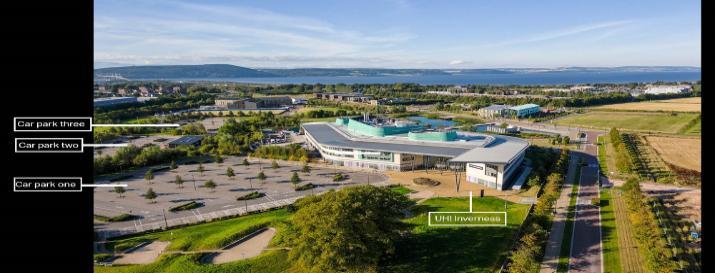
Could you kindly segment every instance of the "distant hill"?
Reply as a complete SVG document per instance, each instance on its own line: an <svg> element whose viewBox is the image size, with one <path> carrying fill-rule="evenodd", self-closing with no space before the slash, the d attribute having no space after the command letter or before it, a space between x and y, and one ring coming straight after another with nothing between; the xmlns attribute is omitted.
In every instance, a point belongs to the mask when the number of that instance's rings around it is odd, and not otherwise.
<svg viewBox="0 0 715 273"><path fill-rule="evenodd" d="M266 72L243 67L225 64L206 64L204 65L167 65L145 66L132 66L114 67L95 69L95 75L112 74L118 74L127 79L175 79L184 78L188 79L211 78L232 78L255 77L275 77L276 75Z"/></svg>
<svg viewBox="0 0 715 273"><path fill-rule="evenodd" d="M532 73L553 73L574 72L593 73L616 72L699 72L700 68L696 67L676 66L634 66L612 67L571 67L549 68L501 68L479 69L401 69L379 68L292 68L288 69L262 68L255 69L225 64L207 64L203 65L166 65L144 66L126 66L101 68L95 69L95 75L119 74L122 78L133 79L208 79L227 78L290 77L341 77L350 76L359 77L382 76L406 76L476 74L509 74Z"/></svg>

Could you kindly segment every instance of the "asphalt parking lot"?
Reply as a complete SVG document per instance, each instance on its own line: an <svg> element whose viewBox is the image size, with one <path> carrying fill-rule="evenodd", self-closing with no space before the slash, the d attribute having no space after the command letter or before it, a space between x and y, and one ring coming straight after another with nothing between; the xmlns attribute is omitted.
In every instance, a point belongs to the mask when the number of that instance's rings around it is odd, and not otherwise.
<svg viewBox="0 0 715 273"><path fill-rule="evenodd" d="M205 171L197 172L199 164L179 165L177 169L154 172L154 179L150 181L143 179L147 168L138 169L132 173L135 177L115 182L128 184L123 199L111 188L95 188L94 201L94 214L106 216L114 216L126 213L140 216L135 220L109 223L95 222L95 229L106 232L121 230L125 233L141 231L146 226L164 225L168 221L170 226L172 219L189 218L203 219L205 214L222 211L279 202L292 202L298 197L357 184L381 184L387 181L387 176L381 174L337 169L347 177L346 181L332 182L336 169L325 167L312 167L310 173L299 172L303 165L299 162L277 161L281 167L277 169L271 169L271 159L249 159L251 166L240 165L245 157L226 157L223 163L209 163L203 164ZM302 181L299 185L310 183L318 186L312 190L294 191L294 185L290 182L293 171L297 171ZM193 210L170 212L169 208L191 201L202 202L203 206ZM236 200L237 196L241 196L257 190L267 196L245 202ZM157 193L156 202L151 202L143 196L150 187ZM203 184L212 179L217 186L213 189L206 188ZM263 182L255 178L262 168L266 178ZM180 189L174 182L178 174L184 182ZM235 176L231 178L226 175L226 171L229 166L234 170ZM106 178L94 183L111 183ZM167 221L163 220L165 214Z"/></svg>

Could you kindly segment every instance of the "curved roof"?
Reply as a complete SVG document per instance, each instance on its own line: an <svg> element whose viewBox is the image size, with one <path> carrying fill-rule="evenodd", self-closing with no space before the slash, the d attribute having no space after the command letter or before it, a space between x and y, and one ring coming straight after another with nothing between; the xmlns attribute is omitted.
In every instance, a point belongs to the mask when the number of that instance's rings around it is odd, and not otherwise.
<svg viewBox="0 0 715 273"><path fill-rule="evenodd" d="M529 146L528 142L522 139L498 135L488 135L472 133L473 141L418 141L410 140L404 137L371 137L352 135L348 132L340 129L339 126L324 122L308 123L302 125L305 132L319 144L344 148L384 151L388 152L417 154L452 158L451 161L458 162L508 163Z"/></svg>

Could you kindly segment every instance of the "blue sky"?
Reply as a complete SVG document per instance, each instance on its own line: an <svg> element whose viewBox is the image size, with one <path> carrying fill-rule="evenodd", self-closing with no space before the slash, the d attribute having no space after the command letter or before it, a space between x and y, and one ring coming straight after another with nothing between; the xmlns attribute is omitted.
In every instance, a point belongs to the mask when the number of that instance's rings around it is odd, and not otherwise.
<svg viewBox="0 0 715 273"><path fill-rule="evenodd" d="M655 0L633 1L510 1L506 0L438 1L397 0L351 1L207 1L95 0L94 28L95 62L131 64L190 64L225 63L251 67L291 68L300 67L463 68L602 66L657 65L700 66L701 50L700 0L660 1Z"/></svg>

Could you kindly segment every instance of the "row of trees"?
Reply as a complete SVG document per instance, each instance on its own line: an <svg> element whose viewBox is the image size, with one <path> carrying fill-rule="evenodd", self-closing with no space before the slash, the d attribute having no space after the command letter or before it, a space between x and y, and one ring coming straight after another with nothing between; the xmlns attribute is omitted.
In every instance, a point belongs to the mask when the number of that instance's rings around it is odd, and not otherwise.
<svg viewBox="0 0 715 273"><path fill-rule="evenodd" d="M617 128L612 128L609 132L609 136L611 143L614 148L615 152L615 161L616 167L619 172L628 173L632 172L634 168L633 161L629 152L623 140L623 136Z"/></svg>
<svg viewBox="0 0 715 273"><path fill-rule="evenodd" d="M532 212L524 223L521 237L509 260L509 264L507 268L509 273L518 273L537 272L540 267L540 263L547 237L547 231L550 227L551 223L551 213L556 202L559 197L561 187L564 182L564 176L568 169L569 161L569 150L562 150L557 161L556 161L547 178L541 195L538 199Z"/></svg>
<svg viewBox="0 0 715 273"><path fill-rule="evenodd" d="M141 167L171 162L182 157L190 157L198 155L194 148L189 146L184 146L176 148L172 148L162 149L157 146L152 145L142 148L132 145L119 148L113 156L107 155L101 156L94 159L94 174L98 175L120 171L135 167Z"/></svg>
<svg viewBox="0 0 715 273"><path fill-rule="evenodd" d="M308 162L309 159L307 150L306 150L297 144L290 144L292 145L280 146L262 146L258 147L255 151L250 154L250 156L263 158L295 161Z"/></svg>
<svg viewBox="0 0 715 273"><path fill-rule="evenodd" d="M119 104L95 109L94 118L94 123L117 123L141 117L151 116L156 113L169 112L193 108L197 108L201 105L214 104L214 95L205 93L191 93L190 95L184 96L164 96L138 104Z"/></svg>
<svg viewBox="0 0 715 273"><path fill-rule="evenodd" d="M647 268L652 272L664 273L669 272L676 272L677 264L672 258L674 258L664 239L665 235L658 225L656 217L643 193L637 180L633 178L626 180L623 186L623 196L626 202L628 209L628 217L633 228L634 236L645 259Z"/></svg>

